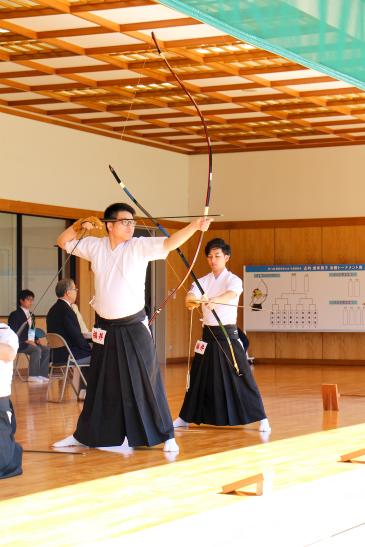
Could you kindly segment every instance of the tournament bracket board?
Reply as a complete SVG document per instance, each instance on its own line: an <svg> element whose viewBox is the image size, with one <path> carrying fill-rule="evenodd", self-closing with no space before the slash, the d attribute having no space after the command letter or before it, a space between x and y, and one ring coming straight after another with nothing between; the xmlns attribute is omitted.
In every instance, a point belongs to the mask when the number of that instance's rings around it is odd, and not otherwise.
<svg viewBox="0 0 365 547"><path fill-rule="evenodd" d="M300 265L279 265L243 266L244 307L243 311L244 327L246 331L307 332L365 332L365 264L304 264Z"/></svg>

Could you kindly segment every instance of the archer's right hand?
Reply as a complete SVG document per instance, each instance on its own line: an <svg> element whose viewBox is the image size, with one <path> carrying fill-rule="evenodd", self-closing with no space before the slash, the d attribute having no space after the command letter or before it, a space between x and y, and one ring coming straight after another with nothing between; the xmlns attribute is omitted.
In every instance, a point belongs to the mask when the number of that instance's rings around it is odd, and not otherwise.
<svg viewBox="0 0 365 547"><path fill-rule="evenodd" d="M100 219L94 216L90 216L88 217L82 218L76 221L59 235L57 239L57 245L62 249L66 250L68 243L73 240L76 239L80 240L87 236L98 237L106 237L107 233L104 225Z"/></svg>
<svg viewBox="0 0 365 547"><path fill-rule="evenodd" d="M198 307L199 307L200 303L195 295L191 293L188 293L185 299L185 304L188 310L191 311Z"/></svg>
<svg viewBox="0 0 365 547"><path fill-rule="evenodd" d="M94 229L99 230L103 230L103 224L99 218L95 216L92 216L88 217L82 218L78 220L72 225L73 229L76 233L76 234L80 234L83 230L85 230L89 231Z"/></svg>

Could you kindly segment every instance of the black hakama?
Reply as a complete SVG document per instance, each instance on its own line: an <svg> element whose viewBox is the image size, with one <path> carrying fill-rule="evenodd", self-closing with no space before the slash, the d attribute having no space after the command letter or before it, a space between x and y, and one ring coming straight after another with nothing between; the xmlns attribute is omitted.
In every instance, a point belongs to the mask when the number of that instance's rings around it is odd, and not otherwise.
<svg viewBox="0 0 365 547"><path fill-rule="evenodd" d="M80 442L91 447L114 446L121 445L126 437L130 446L151 446L159 444L174 437L173 426L154 345L150 332L141 321L145 318L144 310L134 315L120 319L109 320L98 318L97 327L107 331L104 345L94 343L91 360L87 390L83 410L79 418L74 437Z"/></svg>
<svg viewBox="0 0 365 547"><path fill-rule="evenodd" d="M204 327L202 340L208 343L203 355L196 353L191 366L190 385L185 397L179 416L186 422L200 424L201 423L220 426L231 425L231 426L249 424L266 418L265 412L260 392L254 379L235 325L226 325L225 327L230 338L241 375L237 374L233 366L233 360L228 343L220 327L214 326Z"/></svg>
<svg viewBox="0 0 365 547"><path fill-rule="evenodd" d="M9 397L1 397L0 400L0 480L22 474L22 447L15 441L14 436L16 429L16 421L14 411L11 403ZM7 411L9 410L12 414L10 423Z"/></svg>

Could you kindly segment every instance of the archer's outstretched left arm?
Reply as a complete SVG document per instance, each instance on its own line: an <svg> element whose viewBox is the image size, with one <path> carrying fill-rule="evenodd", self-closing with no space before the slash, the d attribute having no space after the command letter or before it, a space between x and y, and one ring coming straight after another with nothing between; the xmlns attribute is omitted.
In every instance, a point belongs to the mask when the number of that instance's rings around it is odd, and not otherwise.
<svg viewBox="0 0 365 547"><path fill-rule="evenodd" d="M202 217L195 220L183 228L177 231L164 241L164 246L165 250L169 252L176 249L184 243L198 231L207 231L212 220L212 218Z"/></svg>

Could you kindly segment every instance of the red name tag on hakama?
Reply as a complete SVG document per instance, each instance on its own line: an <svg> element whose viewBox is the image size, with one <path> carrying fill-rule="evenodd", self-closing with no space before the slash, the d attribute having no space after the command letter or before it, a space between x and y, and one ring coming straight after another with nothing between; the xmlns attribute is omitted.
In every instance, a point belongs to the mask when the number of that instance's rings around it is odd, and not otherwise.
<svg viewBox="0 0 365 547"><path fill-rule="evenodd" d="M96 328L94 327L92 330L92 341L99 344L104 345L105 339L105 338L107 331L102 329Z"/></svg>
<svg viewBox="0 0 365 547"><path fill-rule="evenodd" d="M195 353L200 353L198 354L204 355L206 348L208 344L206 342L199 340L196 342L195 349Z"/></svg>

